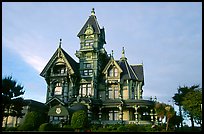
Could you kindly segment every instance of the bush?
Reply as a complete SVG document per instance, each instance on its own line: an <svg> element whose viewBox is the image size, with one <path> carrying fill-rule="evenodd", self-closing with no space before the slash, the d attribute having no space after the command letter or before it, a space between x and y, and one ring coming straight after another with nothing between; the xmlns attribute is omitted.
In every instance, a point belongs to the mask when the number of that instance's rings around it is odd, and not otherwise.
<svg viewBox="0 0 204 134"><path fill-rule="evenodd" d="M53 130L53 125L49 123L45 123L41 124L38 130L41 131L49 131Z"/></svg>
<svg viewBox="0 0 204 134"><path fill-rule="evenodd" d="M75 112L74 112L71 119L71 125L73 129L83 129L87 126L88 122L88 119L87 114L84 110L80 110Z"/></svg>
<svg viewBox="0 0 204 134"><path fill-rule="evenodd" d="M18 130L29 131L37 131L40 125L44 122L43 118L40 113L34 112L28 112L25 117L25 119L23 123L23 124L20 125L18 129Z"/></svg>
<svg viewBox="0 0 204 134"><path fill-rule="evenodd" d="M64 125L63 128L64 131L74 131L74 129L69 125Z"/></svg>
<svg viewBox="0 0 204 134"><path fill-rule="evenodd" d="M119 126L117 129L118 132L126 132L127 130L128 129L124 126Z"/></svg>
<svg viewBox="0 0 204 134"><path fill-rule="evenodd" d="M6 126L5 131L17 131L18 127L7 127Z"/></svg>

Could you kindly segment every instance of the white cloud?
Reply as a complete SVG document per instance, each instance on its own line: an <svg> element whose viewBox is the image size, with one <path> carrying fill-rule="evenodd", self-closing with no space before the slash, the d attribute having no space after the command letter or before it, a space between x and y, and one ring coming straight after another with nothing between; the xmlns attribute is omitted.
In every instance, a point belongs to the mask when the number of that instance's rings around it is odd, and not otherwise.
<svg viewBox="0 0 204 134"><path fill-rule="evenodd" d="M46 57L50 56L45 52L49 51L45 46L43 42L45 40L42 40L37 36L33 34L29 34L31 35L19 35L12 38L8 38L4 36L3 37L3 45L4 45L10 49L14 51L14 52L19 54L25 62L32 66L36 71L41 72L44 67L46 64L48 59ZM41 42L39 41L41 40Z"/></svg>

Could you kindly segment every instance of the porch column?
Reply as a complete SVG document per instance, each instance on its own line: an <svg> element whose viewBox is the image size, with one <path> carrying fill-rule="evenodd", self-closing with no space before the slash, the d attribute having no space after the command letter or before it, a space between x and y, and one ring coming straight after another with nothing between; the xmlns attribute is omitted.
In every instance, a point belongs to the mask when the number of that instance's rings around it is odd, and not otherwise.
<svg viewBox="0 0 204 134"><path fill-rule="evenodd" d="M99 107L99 114L98 112L99 116L99 120L101 124L101 120L102 112L101 113L102 108L100 107Z"/></svg>
<svg viewBox="0 0 204 134"><path fill-rule="evenodd" d="M137 125L139 121L138 115L138 111L137 113L138 108L140 108L140 106L136 105L134 107L135 111L134 115L135 113L135 119Z"/></svg>
<svg viewBox="0 0 204 134"><path fill-rule="evenodd" d="M120 105L116 107L120 108L119 109L119 119L121 122L122 125L123 123L123 109L121 105Z"/></svg>
<svg viewBox="0 0 204 134"><path fill-rule="evenodd" d="M151 118L151 122L155 121L154 120L154 118L153 109L149 110L152 112L150 114Z"/></svg>

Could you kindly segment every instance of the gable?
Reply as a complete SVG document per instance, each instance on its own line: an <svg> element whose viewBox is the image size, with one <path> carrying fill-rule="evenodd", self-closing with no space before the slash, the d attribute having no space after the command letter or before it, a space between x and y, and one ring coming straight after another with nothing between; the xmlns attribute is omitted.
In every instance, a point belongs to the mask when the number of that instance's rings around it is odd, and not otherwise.
<svg viewBox="0 0 204 134"><path fill-rule="evenodd" d="M117 69L119 69L120 74L122 71L123 73L123 71L117 63L113 58L111 58L108 63L105 67L103 71L101 72L105 74L107 73L109 68L113 65L115 65Z"/></svg>
<svg viewBox="0 0 204 134"><path fill-rule="evenodd" d="M75 73L77 73L78 69L78 63L67 54L62 48L58 48L55 52L51 58L48 62L44 69L43 70L40 74L40 75L44 77L48 74L50 73L51 66L52 67L56 65L65 65L67 67L68 71L69 74L71 75Z"/></svg>
<svg viewBox="0 0 204 134"><path fill-rule="evenodd" d="M59 98L55 97L52 98L45 103L46 105L51 104L51 105L54 104L52 105L60 104L65 105Z"/></svg>

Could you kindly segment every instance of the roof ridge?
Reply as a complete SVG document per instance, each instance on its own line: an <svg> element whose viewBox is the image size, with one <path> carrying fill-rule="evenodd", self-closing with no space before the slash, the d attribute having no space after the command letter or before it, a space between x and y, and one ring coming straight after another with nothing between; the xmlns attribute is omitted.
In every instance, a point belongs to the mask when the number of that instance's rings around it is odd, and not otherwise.
<svg viewBox="0 0 204 134"><path fill-rule="evenodd" d="M136 79L137 78L138 79L137 75L136 75L134 70L133 69L131 65L130 66L130 67Z"/></svg>
<svg viewBox="0 0 204 134"><path fill-rule="evenodd" d="M129 70L127 66L127 65L126 61L127 62L126 60L125 63L127 70L129 76L131 79L131 76Z"/></svg>

